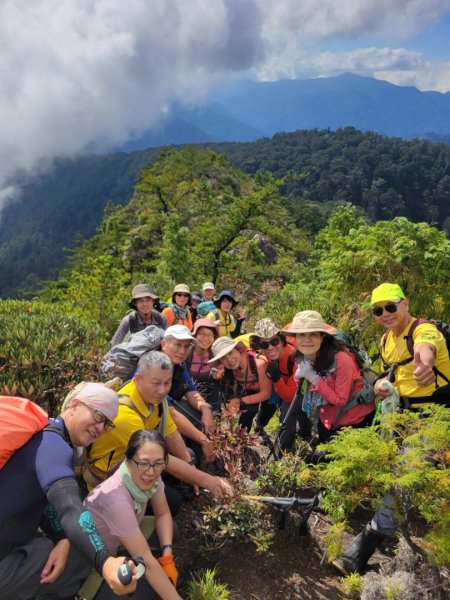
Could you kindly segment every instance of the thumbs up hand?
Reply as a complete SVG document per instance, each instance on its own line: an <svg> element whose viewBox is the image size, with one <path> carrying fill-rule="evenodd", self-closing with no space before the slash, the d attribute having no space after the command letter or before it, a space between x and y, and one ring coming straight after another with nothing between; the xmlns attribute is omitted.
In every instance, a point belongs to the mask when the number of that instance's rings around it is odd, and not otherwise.
<svg viewBox="0 0 450 600"><path fill-rule="evenodd" d="M421 353L419 349L415 349L413 361L413 376L418 386L425 387L433 383L435 379L435 374L433 370L434 360L434 355L432 352L428 353Z"/></svg>

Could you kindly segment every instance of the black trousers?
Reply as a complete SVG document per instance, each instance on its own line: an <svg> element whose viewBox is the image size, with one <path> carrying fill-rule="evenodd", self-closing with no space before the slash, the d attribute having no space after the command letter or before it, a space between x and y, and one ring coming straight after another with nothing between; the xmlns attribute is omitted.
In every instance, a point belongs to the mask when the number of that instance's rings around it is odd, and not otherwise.
<svg viewBox="0 0 450 600"><path fill-rule="evenodd" d="M255 418L257 415L255 431L263 429L269 422L272 417L275 413L277 408L277 404L271 404L267 401L255 404L246 404L242 403L240 408L244 411L241 415L239 421L240 426L246 428L249 433Z"/></svg>

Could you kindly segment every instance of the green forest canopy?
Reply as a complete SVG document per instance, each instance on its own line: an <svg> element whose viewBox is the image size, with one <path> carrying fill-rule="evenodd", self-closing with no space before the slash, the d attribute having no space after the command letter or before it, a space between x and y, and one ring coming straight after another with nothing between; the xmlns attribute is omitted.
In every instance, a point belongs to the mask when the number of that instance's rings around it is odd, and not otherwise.
<svg viewBox="0 0 450 600"><path fill-rule="evenodd" d="M363 210L371 222L403 216L415 222L435 223L448 232L450 228L450 146L419 140L407 141L397 138L389 138L373 133L363 133L349 127L334 132L313 130L279 134L250 143L212 144L211 148L227 156L232 165L263 182L267 171L276 179L284 179L280 188L281 203L288 211L298 228L314 234L324 227L331 212L339 203L350 202ZM25 187L23 204L17 203L4 211L0 225L0 290L1 296L31 295L39 288L40 279L56 277L65 260L63 248L72 248L80 238L89 239L101 221L103 209L110 201L121 206L128 202L139 174L144 165L155 160L158 152L152 149L142 152L112 154L59 162L51 174L31 181Z"/></svg>
<svg viewBox="0 0 450 600"><path fill-rule="evenodd" d="M198 290L205 279L213 279L219 288L233 289L250 311L249 327L256 317L273 316L281 326L291 320L295 312L307 308L319 309L332 323L343 324L370 344L378 335L365 309L370 290L382 280L398 281L412 298L415 312L428 316L446 316L450 303L450 242L442 231L425 223L414 223L403 217L371 224L361 210L346 202L336 208L325 226L315 235L296 226L279 193L282 183L269 176L252 178L230 166L225 158L212 151L190 147L182 151L166 149L157 162L143 170L133 196L127 206L110 209L94 237L75 251L69 265L59 279L48 286L43 295L43 300L69 303L76 310L91 316L111 334L126 309L131 286L140 281L150 282L161 296L167 297L175 283L186 282Z"/></svg>

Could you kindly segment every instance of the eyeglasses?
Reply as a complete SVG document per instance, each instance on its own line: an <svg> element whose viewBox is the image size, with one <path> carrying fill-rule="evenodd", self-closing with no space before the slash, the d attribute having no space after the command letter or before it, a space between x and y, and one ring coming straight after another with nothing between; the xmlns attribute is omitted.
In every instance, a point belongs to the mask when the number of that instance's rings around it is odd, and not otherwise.
<svg viewBox="0 0 450 600"><path fill-rule="evenodd" d="M201 337L214 339L214 333L211 331L201 331L196 334L196 337Z"/></svg>
<svg viewBox="0 0 450 600"><path fill-rule="evenodd" d="M388 313L392 314L396 312L399 303L389 303L383 306L376 306L372 308L372 312L374 316L379 317L382 315L384 310Z"/></svg>
<svg viewBox="0 0 450 600"><path fill-rule="evenodd" d="M144 473L149 470L152 469L156 472L154 473L159 473L163 471L166 466L166 462L160 461L153 464L152 463L135 461L137 460L131 458L132 461L136 464L138 472L140 473Z"/></svg>
<svg viewBox="0 0 450 600"><path fill-rule="evenodd" d="M103 424L105 431L109 431L115 429L115 424L111 421L103 414L99 411L88 404L84 402L80 402L90 410L93 415L94 421L98 424Z"/></svg>
<svg viewBox="0 0 450 600"><path fill-rule="evenodd" d="M279 337L275 337L269 341L260 341L256 342L257 347L264 350L268 349L270 345L271 346L275 347L279 345L280 343L280 339Z"/></svg>
<svg viewBox="0 0 450 600"><path fill-rule="evenodd" d="M185 293L175 293L175 296L185 297L189 298L189 294Z"/></svg>

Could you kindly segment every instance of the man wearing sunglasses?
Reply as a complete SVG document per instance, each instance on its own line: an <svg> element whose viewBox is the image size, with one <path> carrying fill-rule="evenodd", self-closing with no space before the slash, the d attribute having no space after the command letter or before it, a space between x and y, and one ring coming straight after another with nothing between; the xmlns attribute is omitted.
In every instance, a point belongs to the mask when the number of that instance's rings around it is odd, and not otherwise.
<svg viewBox="0 0 450 600"><path fill-rule="evenodd" d="M408 347L407 341L416 319L410 315L409 302L398 284L384 283L373 290L371 298L372 312L376 321L387 329L382 339L381 354L384 363L390 370L390 378L398 391L404 408L418 409L425 403L431 401L448 402L450 398L450 363L445 338L432 322L423 322L414 327L412 335L412 353ZM388 393L380 387L382 379L375 383L376 396L385 397Z"/></svg>
<svg viewBox="0 0 450 600"><path fill-rule="evenodd" d="M381 345L383 363L389 367L389 379L398 391L402 408L418 410L431 402L441 402L450 405L450 361L444 336L433 323L416 321L409 312L409 302L398 284L390 283L383 283L372 291L371 302L372 312L376 321L386 329ZM372 520L355 538L350 546L336 559L331 562L341 574L346 575L352 572L363 572L369 559L383 540L394 536L397 528L392 498L389 494L377 510ZM374 386L377 397L386 397L389 392L385 392L380 386L382 380L378 380ZM412 335L412 343L408 349L408 339Z"/></svg>

